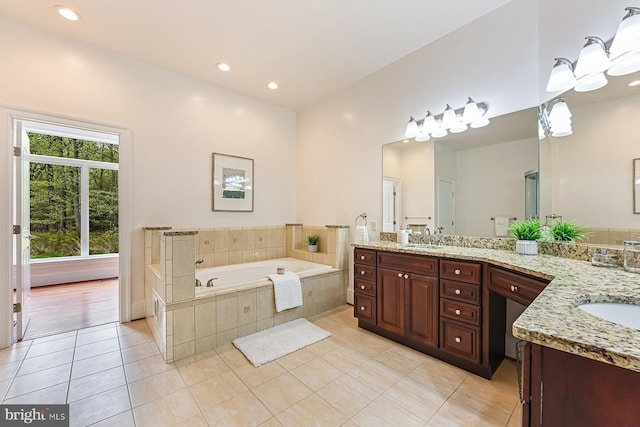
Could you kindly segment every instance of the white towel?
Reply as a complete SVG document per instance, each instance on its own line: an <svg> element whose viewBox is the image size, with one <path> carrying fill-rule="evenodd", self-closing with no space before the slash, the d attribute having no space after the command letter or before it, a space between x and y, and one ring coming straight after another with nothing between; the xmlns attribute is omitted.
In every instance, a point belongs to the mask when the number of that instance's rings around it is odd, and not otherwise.
<svg viewBox="0 0 640 427"><path fill-rule="evenodd" d="M286 272L283 274L276 274L268 275L269 279L273 282L274 287L274 291L276 311L280 312L284 310L302 305L302 294L300 277L293 272Z"/></svg>
<svg viewBox="0 0 640 427"><path fill-rule="evenodd" d="M509 232L510 218L508 217L494 217L494 232L496 236L500 237L504 237L509 236Z"/></svg>
<svg viewBox="0 0 640 427"><path fill-rule="evenodd" d="M369 242L368 235L367 227L365 226L357 226L356 228L355 243L366 244Z"/></svg>

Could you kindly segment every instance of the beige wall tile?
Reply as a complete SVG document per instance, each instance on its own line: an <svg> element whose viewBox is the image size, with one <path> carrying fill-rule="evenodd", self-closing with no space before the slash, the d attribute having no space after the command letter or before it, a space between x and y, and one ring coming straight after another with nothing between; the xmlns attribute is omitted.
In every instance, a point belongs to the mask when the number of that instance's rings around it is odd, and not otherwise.
<svg viewBox="0 0 640 427"><path fill-rule="evenodd" d="M213 253L204 253L197 257L199 259L203 259L204 261L200 266L200 268L207 268L214 267L215 265L215 258L217 255Z"/></svg>
<svg viewBox="0 0 640 427"><path fill-rule="evenodd" d="M595 228L591 228L591 243L598 244L610 244L610 233L609 229Z"/></svg>
<svg viewBox="0 0 640 427"><path fill-rule="evenodd" d="M254 250L252 249L248 250L243 250L242 255L242 263L254 262L255 258Z"/></svg>
<svg viewBox="0 0 640 427"><path fill-rule="evenodd" d="M186 236L192 238L188 240L174 240L173 245L173 255L172 259L173 273L174 276L181 276L191 274L195 271L195 252L193 240L194 236Z"/></svg>
<svg viewBox="0 0 640 427"><path fill-rule="evenodd" d="M266 249L266 259L275 259L279 258L278 255L278 248L274 247L270 247Z"/></svg>
<svg viewBox="0 0 640 427"><path fill-rule="evenodd" d="M626 241L631 240L631 235L629 229L610 229L610 244L617 245L623 245L623 242Z"/></svg>
<svg viewBox="0 0 640 427"><path fill-rule="evenodd" d="M277 248L278 246L278 227L270 226L266 228L266 247L269 248Z"/></svg>
<svg viewBox="0 0 640 427"><path fill-rule="evenodd" d="M267 228L265 227L255 227L254 230L254 247L257 249L266 249L267 247Z"/></svg>
<svg viewBox="0 0 640 427"><path fill-rule="evenodd" d="M189 342L177 345L174 345L174 361L177 361L195 355L195 341L189 341Z"/></svg>
<svg viewBox="0 0 640 427"><path fill-rule="evenodd" d="M244 228L243 226L242 231L242 249L245 250L253 250L255 247L255 231L253 227L248 227Z"/></svg>
<svg viewBox="0 0 640 427"><path fill-rule="evenodd" d="M238 326L245 325L251 323L255 323L257 320L257 292L251 292L253 293L238 296L237 300L238 308L237 306L238 318Z"/></svg>
<svg viewBox="0 0 640 427"><path fill-rule="evenodd" d="M228 251L229 243L229 232L227 228L216 228L214 231L214 252L224 252Z"/></svg>
<svg viewBox="0 0 640 427"><path fill-rule="evenodd" d="M176 346L191 341L195 340L194 307L190 307L173 311L173 328L174 346Z"/></svg>
<svg viewBox="0 0 640 427"><path fill-rule="evenodd" d="M257 331L265 330L274 326L273 321L273 317L261 320L260 319L257 323Z"/></svg>
<svg viewBox="0 0 640 427"><path fill-rule="evenodd" d="M222 266L229 265L229 252L216 252L214 255L214 266Z"/></svg>
<svg viewBox="0 0 640 427"><path fill-rule="evenodd" d="M275 312L275 308L274 293L273 288L266 291L257 291L257 320L262 320L274 317Z"/></svg>
<svg viewBox="0 0 640 427"><path fill-rule="evenodd" d="M255 249L254 254L254 261L262 261L268 259L267 256L267 249Z"/></svg>
<svg viewBox="0 0 640 427"><path fill-rule="evenodd" d="M216 301L216 331L219 333L228 330L237 328L238 324L238 309L237 296L232 298L224 299Z"/></svg>
<svg viewBox="0 0 640 427"><path fill-rule="evenodd" d="M287 257L287 248L285 247L279 247L278 250L278 258L283 258Z"/></svg>
<svg viewBox="0 0 640 427"><path fill-rule="evenodd" d="M176 302L193 300L195 297L195 277L191 276L180 276L173 278L172 297L173 295L172 302L176 303Z"/></svg>
<svg viewBox="0 0 640 427"><path fill-rule="evenodd" d="M214 335L216 332L216 303L214 302L203 304L195 305L195 338L199 339L208 336Z"/></svg>
<svg viewBox="0 0 640 427"><path fill-rule="evenodd" d="M243 251L230 251L229 254L229 260L228 265L241 264L242 264L243 260Z"/></svg>
<svg viewBox="0 0 640 427"><path fill-rule="evenodd" d="M208 230L200 230L197 236L199 252L200 255L208 253L212 253L215 251L214 231L210 229Z"/></svg>
<svg viewBox="0 0 640 427"><path fill-rule="evenodd" d="M287 231L286 227L278 227L277 230L277 246L280 247L286 247L288 243L287 236Z"/></svg>
<svg viewBox="0 0 640 427"><path fill-rule="evenodd" d="M243 248L243 232L241 228L233 228L229 230L229 240L227 250L232 251L241 251Z"/></svg>
<svg viewBox="0 0 640 427"><path fill-rule="evenodd" d="M257 332L257 324L256 322L252 322L238 327L237 330L237 336L239 337L243 337L254 333Z"/></svg>
<svg viewBox="0 0 640 427"><path fill-rule="evenodd" d="M221 332L216 335L216 348L220 348L225 346L231 344L233 340L237 338L237 327L229 330Z"/></svg>
<svg viewBox="0 0 640 427"><path fill-rule="evenodd" d="M195 354L197 355L209 351L216 349L216 334L197 339L196 338L195 345Z"/></svg>

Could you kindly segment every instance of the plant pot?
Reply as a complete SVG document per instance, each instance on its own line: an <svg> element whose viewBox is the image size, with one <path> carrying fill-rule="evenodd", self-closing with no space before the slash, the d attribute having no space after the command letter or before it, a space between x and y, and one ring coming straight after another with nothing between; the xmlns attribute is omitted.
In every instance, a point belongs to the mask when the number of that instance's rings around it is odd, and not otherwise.
<svg viewBox="0 0 640 427"><path fill-rule="evenodd" d="M534 255L538 254L538 242L535 240L516 240L516 253L530 255Z"/></svg>
<svg viewBox="0 0 640 427"><path fill-rule="evenodd" d="M318 245L308 245L308 251L313 253L318 252Z"/></svg>

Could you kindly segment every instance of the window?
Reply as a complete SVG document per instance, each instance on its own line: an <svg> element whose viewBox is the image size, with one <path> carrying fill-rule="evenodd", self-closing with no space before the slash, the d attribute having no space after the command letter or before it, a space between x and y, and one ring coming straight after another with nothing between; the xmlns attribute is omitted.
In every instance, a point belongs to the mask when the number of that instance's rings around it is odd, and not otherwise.
<svg viewBox="0 0 640 427"><path fill-rule="evenodd" d="M29 132L30 154L30 194L31 234L36 237L31 242L31 259L75 256L86 257L90 255L118 253L118 145L112 142L86 140L75 137L80 135L65 136L63 131L47 133Z"/></svg>

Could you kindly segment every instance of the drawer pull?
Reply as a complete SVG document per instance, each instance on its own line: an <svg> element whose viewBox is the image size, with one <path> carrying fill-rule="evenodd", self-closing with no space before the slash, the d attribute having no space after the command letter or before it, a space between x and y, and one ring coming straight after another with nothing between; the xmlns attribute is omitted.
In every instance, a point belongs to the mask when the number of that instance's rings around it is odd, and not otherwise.
<svg viewBox="0 0 640 427"><path fill-rule="evenodd" d="M408 273L407 275L406 273L404 276L405 279L408 279L409 277Z"/></svg>
<svg viewBox="0 0 640 427"><path fill-rule="evenodd" d="M461 343L462 339L461 337L456 337L455 340L456 343Z"/></svg>
<svg viewBox="0 0 640 427"><path fill-rule="evenodd" d="M455 312L456 315L460 315L461 314L461 310L460 309L456 309Z"/></svg>
<svg viewBox="0 0 640 427"><path fill-rule="evenodd" d="M362 260L365 260L366 258L367 257L363 255L359 258Z"/></svg>
<svg viewBox="0 0 640 427"><path fill-rule="evenodd" d="M513 285L511 285L510 288L512 292L516 292L518 291L518 287Z"/></svg>
<svg viewBox="0 0 640 427"><path fill-rule="evenodd" d="M457 275L459 275L461 272L461 270L457 269L453 272Z"/></svg>
<svg viewBox="0 0 640 427"><path fill-rule="evenodd" d="M456 295L460 295L461 294L461 290L460 289L456 289L455 292Z"/></svg>
<svg viewBox="0 0 640 427"><path fill-rule="evenodd" d="M403 274L402 276L402 273L398 273L398 277L401 278L402 278Z"/></svg>
<svg viewBox="0 0 640 427"><path fill-rule="evenodd" d="M361 311L365 311L366 309L366 307L365 306L361 306L360 309Z"/></svg>
<svg viewBox="0 0 640 427"><path fill-rule="evenodd" d="M361 289L364 290L366 287L363 285L361 285Z"/></svg>
<svg viewBox="0 0 640 427"><path fill-rule="evenodd" d="M367 273L365 271L361 271L360 273L361 275L365 275Z"/></svg>

